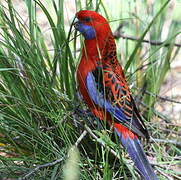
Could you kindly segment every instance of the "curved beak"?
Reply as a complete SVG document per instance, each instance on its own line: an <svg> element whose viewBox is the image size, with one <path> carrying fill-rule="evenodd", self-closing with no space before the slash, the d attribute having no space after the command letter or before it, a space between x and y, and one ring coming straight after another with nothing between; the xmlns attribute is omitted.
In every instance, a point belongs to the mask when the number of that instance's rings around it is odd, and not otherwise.
<svg viewBox="0 0 181 180"><path fill-rule="evenodd" d="M74 28L77 30L79 29L80 22L76 17L73 23Z"/></svg>

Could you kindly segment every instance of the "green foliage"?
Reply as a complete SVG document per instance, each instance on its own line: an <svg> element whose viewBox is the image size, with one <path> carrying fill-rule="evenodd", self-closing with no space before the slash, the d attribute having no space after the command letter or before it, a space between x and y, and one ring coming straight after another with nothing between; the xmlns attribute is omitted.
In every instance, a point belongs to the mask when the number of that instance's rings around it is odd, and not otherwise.
<svg viewBox="0 0 181 180"><path fill-rule="evenodd" d="M83 124L82 119L86 123L88 118L74 116L77 105L85 106L76 98L76 85L75 74L78 58L76 52L77 41L70 41L73 35L68 32L65 22L65 2L61 0L46 1L51 7L51 13L41 0L26 0L23 2L27 9L28 21L28 25L23 22L21 15L16 11L12 0L8 0L5 5L0 4L0 105L1 109L0 114L0 179L9 177L14 178L22 178L32 171L35 165L40 167L26 179L53 179L68 178L71 170L76 172L74 179L78 179L78 173L80 173L80 179L110 179L119 178L128 179L129 176L136 180L137 175L129 159L119 145L114 143L110 137L111 133L103 131L92 131L98 138L85 138L80 143L80 158L77 152L71 153L70 158L67 157L67 153L71 146L75 144L82 131ZM130 83L136 82L135 86L141 89L146 85L146 90L153 94L158 94L166 75L170 68L170 64L174 59L179 50L174 51L174 45L175 39L179 33L180 25L175 14L172 20L168 34L164 43L158 46L149 45L149 50L143 54L145 47L142 41L149 32L150 39L161 41L161 35L165 28L164 23L166 21L169 1L158 0L156 6L148 5L153 10L143 11L148 6L147 1L129 3L125 1L121 1L120 6L108 3L104 3L100 0L88 0L84 1L76 0L75 2L77 10L84 9L91 9L99 12L110 20L110 25L115 29L121 23L125 24L123 31L134 34L139 35L140 39L135 42L119 39L117 40L118 48L118 54L122 53L125 61L121 64L126 64L126 68ZM167 157L163 156L163 150L166 154L166 147L163 145L152 144L147 150L152 152L157 159L157 164L156 169L176 178L180 174L172 169L167 170L163 164L173 165L178 163L173 157L181 153L179 148L175 145L171 145L171 152ZM151 95L144 95L142 102L147 108L144 114L150 122L153 114L158 113L154 108L156 97ZM43 12L49 25L51 46L52 52L47 42L47 38L37 20L37 13L36 8ZM157 137L166 138L166 134L161 134L157 125L152 126L148 125L150 129L158 129L154 135ZM42 167L40 165L56 161L58 158L63 160L54 165ZM145 19L138 11L132 12L139 6L144 9L139 9L148 15ZM122 156L119 159L115 158L109 149L114 149L117 154ZM144 69L136 70L147 63ZM138 91L133 89L133 93L138 94ZM114 7L116 11L109 10ZM79 162L80 169L76 166ZM70 171L64 170L71 167ZM75 162L71 163L72 158ZM171 45L165 47L168 43ZM174 131L178 131L177 127ZM161 173L160 178L163 178Z"/></svg>

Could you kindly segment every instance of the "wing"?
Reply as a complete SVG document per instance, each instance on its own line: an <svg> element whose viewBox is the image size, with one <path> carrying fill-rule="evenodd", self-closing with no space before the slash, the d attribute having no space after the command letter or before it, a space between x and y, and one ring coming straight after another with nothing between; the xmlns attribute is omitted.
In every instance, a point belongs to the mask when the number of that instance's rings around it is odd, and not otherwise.
<svg viewBox="0 0 181 180"><path fill-rule="evenodd" d="M106 110L108 112L114 117L114 121L121 123L139 136L149 138L148 132L144 123L137 109L134 101L131 95L125 79L124 78L117 75L110 69L112 68L107 67L103 69L102 67L98 67L93 71L88 73L87 77L86 78L86 84L89 96L93 101L93 102L101 108Z"/></svg>

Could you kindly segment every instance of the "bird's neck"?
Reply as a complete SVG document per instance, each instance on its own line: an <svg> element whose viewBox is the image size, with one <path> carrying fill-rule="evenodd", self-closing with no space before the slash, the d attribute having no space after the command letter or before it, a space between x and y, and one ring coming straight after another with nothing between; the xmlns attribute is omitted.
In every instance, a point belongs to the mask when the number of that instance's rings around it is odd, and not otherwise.
<svg viewBox="0 0 181 180"><path fill-rule="evenodd" d="M89 40L85 40L84 43L83 53L83 57L87 57L85 58L89 60L98 60L96 59L102 60L110 56L111 59L111 56L116 56L116 47L114 38L111 32L110 33L104 34L102 34L93 39Z"/></svg>

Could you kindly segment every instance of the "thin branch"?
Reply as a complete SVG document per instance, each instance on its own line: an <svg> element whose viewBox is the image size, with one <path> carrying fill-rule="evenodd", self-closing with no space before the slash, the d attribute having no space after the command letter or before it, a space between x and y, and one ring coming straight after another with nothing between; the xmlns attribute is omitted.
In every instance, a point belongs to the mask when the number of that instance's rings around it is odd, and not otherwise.
<svg viewBox="0 0 181 180"><path fill-rule="evenodd" d="M163 97L152 93L147 91L145 91L146 94L154 96L157 98L161 99L159 100L167 101L175 103L181 104L181 102L179 101L177 101L167 97Z"/></svg>
<svg viewBox="0 0 181 180"><path fill-rule="evenodd" d="M169 118L155 110L154 108L150 107L146 104L142 102L139 104L141 105L148 110L150 110L151 109L154 114L159 118L163 120L167 123L170 123L171 121L172 120L168 119ZM147 118L142 115L144 118L145 119Z"/></svg>
<svg viewBox="0 0 181 180"><path fill-rule="evenodd" d="M84 127L89 134L101 145L104 147L105 147L105 144L97 137L87 125L84 126ZM117 158L120 159L120 158L119 154L110 148L109 147L109 151Z"/></svg>
<svg viewBox="0 0 181 180"><path fill-rule="evenodd" d="M169 180L175 180L167 174L163 172L164 171L157 168L157 171Z"/></svg>
<svg viewBox="0 0 181 180"><path fill-rule="evenodd" d="M121 38L130 40L135 41L139 41L140 39L141 38L137 38L133 36L125 35L121 33L116 33L118 34L114 34L115 39ZM141 42L146 43L148 43L155 46L165 45L163 46L167 47L171 45L171 43L167 43L163 44L165 43L160 41L156 41L146 40L145 39ZM174 42L174 46L179 47L181 47L181 44L175 43Z"/></svg>
<svg viewBox="0 0 181 180"><path fill-rule="evenodd" d="M77 140L75 144L76 148L78 145L87 134L87 131L85 129L83 132Z"/></svg>
<svg viewBox="0 0 181 180"><path fill-rule="evenodd" d="M151 142L155 143L154 142L162 143L166 143L173 144L177 146L181 147L181 143L175 140L171 140L159 139L151 138L150 141Z"/></svg>
<svg viewBox="0 0 181 180"><path fill-rule="evenodd" d="M115 40L116 39L117 39L121 38L130 40L134 41L138 41L141 39L133 36L127 35L123 35L125 34L121 33L121 28L123 27L121 23L120 25L114 33ZM142 42L151 44L152 45L156 46L165 45L163 46L167 47L171 45L171 43L167 43L159 41L144 40ZM181 44L175 43L174 42L174 46L181 47Z"/></svg>
<svg viewBox="0 0 181 180"><path fill-rule="evenodd" d="M150 62L139 67L130 75L132 75L138 71L139 71L148 66L155 63L156 61L157 60Z"/></svg>
<svg viewBox="0 0 181 180"><path fill-rule="evenodd" d="M65 158L61 158L56 160L55 161L40 165L38 165L27 174L23 177L18 179L19 180L24 180L28 178L30 177L28 176L30 176L40 169L42 168L49 167L53 166L63 161L64 159Z"/></svg>
<svg viewBox="0 0 181 180"><path fill-rule="evenodd" d="M60 120L56 125L48 127L44 126L40 126L40 130L47 132L45 131L51 131L58 128L62 123L66 121L69 116L73 114L71 113L66 114L63 118L63 119Z"/></svg>
<svg viewBox="0 0 181 180"><path fill-rule="evenodd" d="M174 103L181 104L181 102L179 101L177 101L168 97L164 97L150 92L148 91L143 92L148 95L150 95L159 99L163 101L166 101ZM138 88L134 87L137 89L140 89Z"/></svg>
<svg viewBox="0 0 181 180"><path fill-rule="evenodd" d="M159 127L159 129L165 132L172 133L173 135L173 133L177 135L181 136L181 132L174 131L173 129L169 130L171 129L167 129L165 128Z"/></svg>

